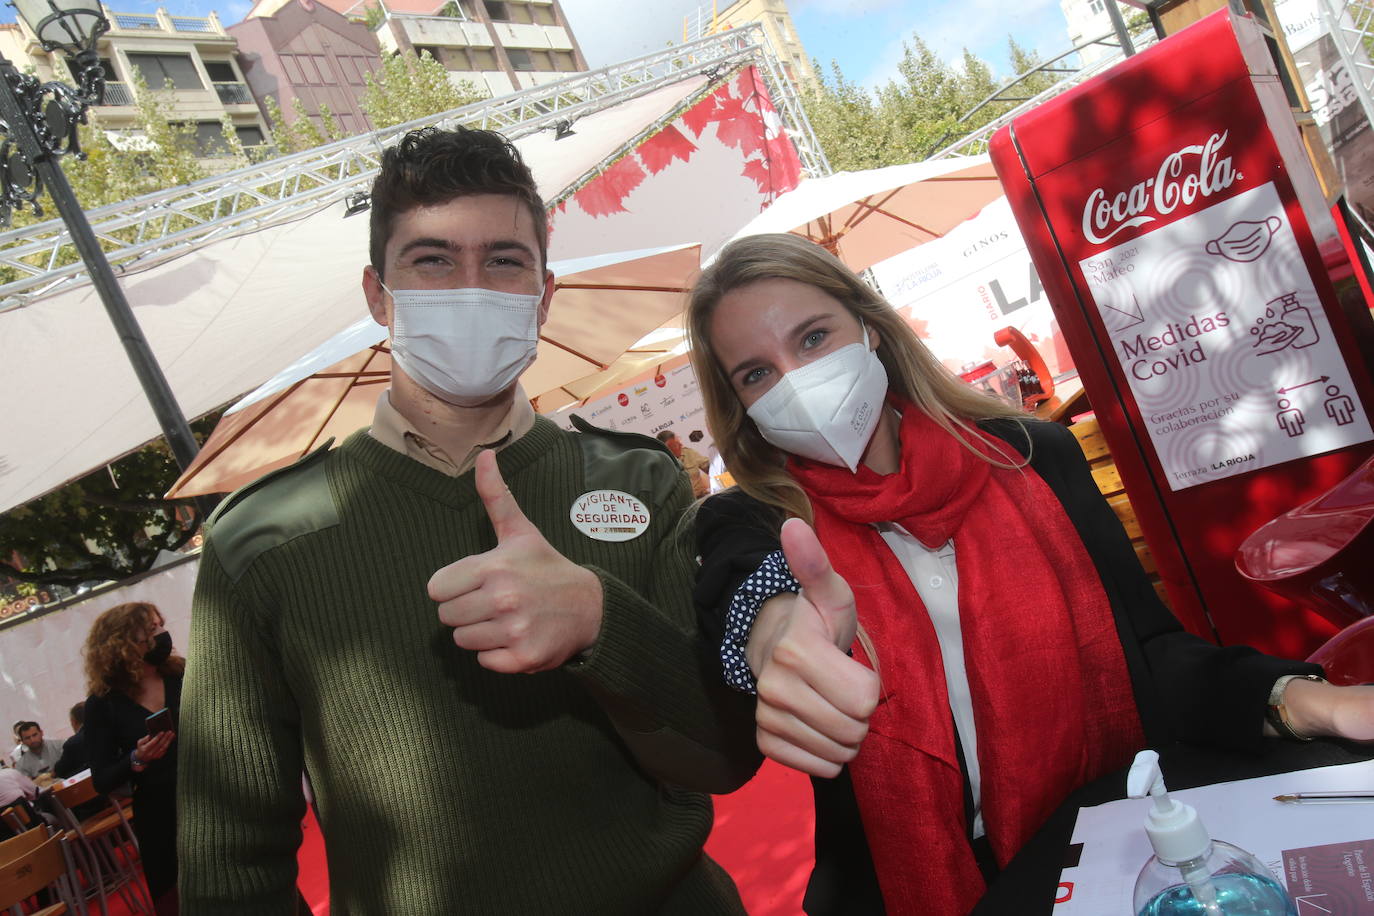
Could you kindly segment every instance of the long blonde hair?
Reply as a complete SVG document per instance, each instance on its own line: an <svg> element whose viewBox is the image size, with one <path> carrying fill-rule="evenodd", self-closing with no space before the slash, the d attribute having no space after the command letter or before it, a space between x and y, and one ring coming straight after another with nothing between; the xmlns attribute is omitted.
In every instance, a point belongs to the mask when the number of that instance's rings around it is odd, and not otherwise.
<svg viewBox="0 0 1374 916"><path fill-rule="evenodd" d="M865 326L876 329L881 339L876 352L888 375L890 390L909 400L974 453L999 466L1016 467L1026 462L1005 464L987 456L969 440L990 441L974 424L979 420L998 418L1025 419L1025 413L973 389L952 374L935 358L888 302L825 249L792 234L766 234L742 238L727 245L695 282L686 312L692 363L703 399L707 422L729 472L742 491L790 516L814 521L809 498L785 470L785 454L764 439L746 413L711 345L710 327L714 311L726 293L764 279L786 279L808 284L836 299Z"/></svg>

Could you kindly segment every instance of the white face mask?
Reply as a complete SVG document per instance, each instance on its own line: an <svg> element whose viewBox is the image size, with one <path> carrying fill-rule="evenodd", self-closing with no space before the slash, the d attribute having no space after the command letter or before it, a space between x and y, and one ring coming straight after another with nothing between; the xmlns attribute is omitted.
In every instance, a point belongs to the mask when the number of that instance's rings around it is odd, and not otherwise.
<svg viewBox="0 0 1374 916"><path fill-rule="evenodd" d="M875 352L869 349L866 328L863 342L844 346L786 374L746 411L766 441L785 452L855 471L880 418L888 384L886 372Z"/></svg>
<svg viewBox="0 0 1374 916"><path fill-rule="evenodd" d="M538 341L539 313L543 293L529 295L478 288L419 290L391 290L382 285L393 297L392 357L405 374L432 394L458 406L476 406L510 387L535 359Z"/></svg>

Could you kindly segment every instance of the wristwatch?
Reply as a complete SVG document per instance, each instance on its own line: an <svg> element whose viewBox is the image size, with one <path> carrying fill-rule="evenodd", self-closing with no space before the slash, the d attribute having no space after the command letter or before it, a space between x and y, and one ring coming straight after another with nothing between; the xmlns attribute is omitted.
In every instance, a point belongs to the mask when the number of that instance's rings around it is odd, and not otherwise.
<svg viewBox="0 0 1374 916"><path fill-rule="evenodd" d="M1325 679L1317 675L1307 674L1305 675L1283 675L1276 680L1269 696L1266 712L1266 719L1280 737L1298 741L1312 741L1312 737L1297 732L1289 722L1283 700L1284 693L1290 681L1297 679L1326 683Z"/></svg>

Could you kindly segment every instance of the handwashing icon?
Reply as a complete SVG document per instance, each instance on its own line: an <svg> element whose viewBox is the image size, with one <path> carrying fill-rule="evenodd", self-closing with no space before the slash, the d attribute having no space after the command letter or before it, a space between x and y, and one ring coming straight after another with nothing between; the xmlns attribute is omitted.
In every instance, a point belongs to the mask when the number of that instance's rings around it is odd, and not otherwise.
<svg viewBox="0 0 1374 916"><path fill-rule="evenodd" d="M1235 223L1221 236L1206 243L1205 249L1209 254L1218 255L1237 262L1250 262L1256 260L1266 252L1274 234L1283 223L1278 217L1271 216L1261 221L1242 220Z"/></svg>
<svg viewBox="0 0 1374 916"><path fill-rule="evenodd" d="M1266 303L1265 313L1256 320L1248 332L1255 337L1251 345L1257 355L1265 355L1288 349L1301 349L1316 343L1321 339L1310 310L1300 302L1296 291L1290 291Z"/></svg>

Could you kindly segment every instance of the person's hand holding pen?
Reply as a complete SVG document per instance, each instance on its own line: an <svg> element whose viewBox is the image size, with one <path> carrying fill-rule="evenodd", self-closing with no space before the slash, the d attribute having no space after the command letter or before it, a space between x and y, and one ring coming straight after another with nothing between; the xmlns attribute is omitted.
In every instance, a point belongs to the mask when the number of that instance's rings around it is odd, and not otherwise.
<svg viewBox="0 0 1374 916"><path fill-rule="evenodd" d="M1305 737L1333 737L1362 742L1374 742L1374 685L1352 686L1337 686L1323 681L1292 679L1283 691L1282 702L1285 716L1293 731Z"/></svg>

